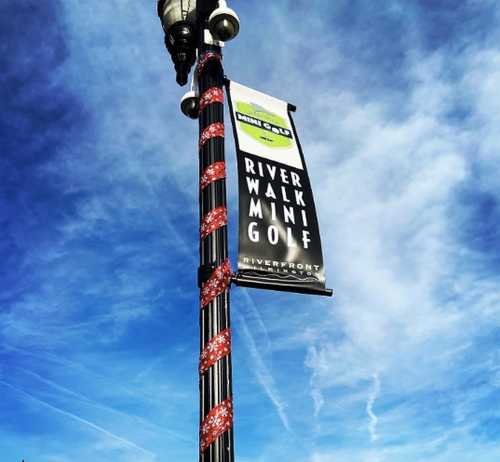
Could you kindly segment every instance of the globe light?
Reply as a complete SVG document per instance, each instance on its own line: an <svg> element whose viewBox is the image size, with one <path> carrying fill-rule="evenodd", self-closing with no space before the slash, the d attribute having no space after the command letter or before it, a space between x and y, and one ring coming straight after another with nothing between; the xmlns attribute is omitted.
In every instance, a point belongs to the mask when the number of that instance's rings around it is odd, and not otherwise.
<svg viewBox="0 0 500 462"><path fill-rule="evenodd" d="M158 0L157 9L165 35L165 45L171 56L176 72L176 80L178 84L182 86L187 83L189 73L196 59L196 0Z"/></svg>

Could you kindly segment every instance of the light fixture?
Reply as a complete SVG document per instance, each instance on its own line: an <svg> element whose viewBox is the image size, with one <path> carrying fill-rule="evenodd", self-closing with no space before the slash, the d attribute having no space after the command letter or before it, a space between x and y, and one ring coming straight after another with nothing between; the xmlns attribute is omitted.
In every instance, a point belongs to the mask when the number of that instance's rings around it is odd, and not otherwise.
<svg viewBox="0 0 500 462"><path fill-rule="evenodd" d="M198 85L196 76L196 72L192 79L190 91L184 94L181 100L181 109L184 115L192 119L197 119L199 115L199 107L200 100L198 90Z"/></svg>
<svg viewBox="0 0 500 462"><path fill-rule="evenodd" d="M196 0L158 0L157 9L165 35L165 44L171 56L177 74L176 79L177 83L182 86L186 84L188 80L188 75L196 59Z"/></svg>
<svg viewBox="0 0 500 462"><path fill-rule="evenodd" d="M227 4L225 0L219 0L218 7L212 13L209 18L209 26L210 32L215 40L219 40L223 42L229 41L236 37L239 31L240 23L238 16L231 8L227 7Z"/></svg>

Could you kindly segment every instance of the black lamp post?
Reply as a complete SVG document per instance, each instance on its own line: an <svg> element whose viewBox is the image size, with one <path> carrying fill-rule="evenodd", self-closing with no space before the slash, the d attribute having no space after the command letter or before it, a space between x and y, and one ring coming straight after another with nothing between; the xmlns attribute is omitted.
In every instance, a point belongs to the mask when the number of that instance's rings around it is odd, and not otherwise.
<svg viewBox="0 0 500 462"><path fill-rule="evenodd" d="M200 462L234 462L232 376L229 291L231 276L228 259L227 218L224 142L224 112L223 95L224 75L221 52L222 42L234 38L239 30L239 20L234 11L228 8L225 1L209 0L188 1L184 0L158 0L158 11L165 34L165 43L174 63L178 84L185 85L198 51L198 61L195 71L197 86L185 95L181 104L182 111L190 117L199 119L200 231L200 265L198 273L200 291Z"/></svg>

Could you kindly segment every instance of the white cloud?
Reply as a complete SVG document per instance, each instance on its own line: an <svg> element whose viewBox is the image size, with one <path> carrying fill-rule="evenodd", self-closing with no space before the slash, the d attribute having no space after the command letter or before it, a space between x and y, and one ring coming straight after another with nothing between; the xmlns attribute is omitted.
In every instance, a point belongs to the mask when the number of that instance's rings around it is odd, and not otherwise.
<svg viewBox="0 0 500 462"><path fill-rule="evenodd" d="M467 48L458 56L441 49L427 55L415 49L408 51L407 68L393 71L408 78L408 91L395 97L373 96L368 100L355 86L349 89L335 81L335 66L356 66L355 57L340 56L335 50L331 62L324 53L312 62L323 60L330 74L312 83L301 67L293 65L300 52L294 38L282 33L282 42L274 46L275 65L286 70L286 80L293 90L283 84L283 74L278 72L262 82L260 89L285 97L296 95L304 99L295 117L307 160L318 207L328 276L337 296L326 319L322 310L315 314L308 310L302 317L305 334L296 335L298 314L280 320L280 325L270 328L274 349L294 351L300 346L308 349L306 365L311 371L311 397L317 437L345 435L335 416L345 406L342 416L363 431L365 427L352 411L365 408L371 419L373 441L383 418L383 435L400 432L415 442L425 439L425 418L438 419L430 410L414 423L401 421L393 427L384 418L393 400L410 400L414 394L453 391L466 371L459 369L469 355L480 354L479 340L487 334L500 315L498 280L495 275L475 271L473 263L483 257L468 248L456 217L462 215L460 191L469 184L478 170L483 174L474 187L498 195L498 97L499 53L490 49ZM360 391L373 381L373 370L383 377L385 394L380 399L382 413L373 414L374 397L367 404ZM358 450L343 458L329 455L317 460L397 460L378 452ZM469 434L472 454L481 449ZM327 303L314 300L311 305L324 307ZM278 22L277 32L288 27ZM462 75L454 74L451 69L461 69ZM478 412L478 402L469 404ZM453 432L447 444L453 447ZM304 307L297 301L298 313ZM336 38L326 34L324 40Z"/></svg>
<svg viewBox="0 0 500 462"><path fill-rule="evenodd" d="M456 192L470 179L472 161L486 171L479 187L496 193L499 143L492 127L498 112L493 107L498 96L497 86L492 85L499 67L492 65L500 55L489 52L463 56L466 71L464 80L451 81L443 76L448 60L439 54L412 63L416 84L408 97L408 117L394 122L381 106L363 104L354 97L333 93L327 105L341 109L324 120L318 131L307 134L306 151L322 157L313 161L316 192L320 213L328 271L337 293L328 327L317 326L306 364L312 371L311 393L316 411L323 407L322 429L324 434L329 407L338 409L332 400L344 401L369 379L374 368L384 377L391 399L409 399L416 392L453 389L460 372L456 366L498 318L500 309L498 284L494 275L477 274L466 265L471 252L466 249L450 211L461 206ZM466 129L448 120L447 114L465 91L478 105L471 115L472 124ZM352 451L347 460L402 460L395 453ZM373 442L377 439L377 417L373 412L373 402L379 391L376 384L366 408L371 420L370 429ZM327 333L333 323L344 334L341 340L329 341ZM454 441L450 436L448 456L433 455L424 460L452 460ZM344 460L333 453L311 459L329 461ZM390 422L383 422L387 431L403 434L401 426L390 427ZM330 145L318 140L331 126ZM481 450L470 435L471 455ZM471 146L476 146L480 157L470 158ZM333 162L326 153L329 148L340 162ZM485 460L493 460L488 447L485 443ZM472 408L477 410L478 402L469 402L469 416ZM406 438L417 441L422 437L414 433ZM482 393L492 395L491 387ZM399 423L409 427L409 421Z"/></svg>

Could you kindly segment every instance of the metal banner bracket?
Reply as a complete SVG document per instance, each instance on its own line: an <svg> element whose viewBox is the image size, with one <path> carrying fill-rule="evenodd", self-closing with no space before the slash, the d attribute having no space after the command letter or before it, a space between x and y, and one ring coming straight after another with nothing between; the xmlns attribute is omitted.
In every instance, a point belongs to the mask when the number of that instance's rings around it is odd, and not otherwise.
<svg viewBox="0 0 500 462"><path fill-rule="evenodd" d="M332 297L334 294L332 289L320 287L316 287L306 284L307 283L300 284L300 282L294 283L287 283L283 281L275 281L250 277L243 272L238 272L232 275L232 282L236 285L242 287L252 288L295 293L317 295Z"/></svg>
<svg viewBox="0 0 500 462"><path fill-rule="evenodd" d="M207 282L212 274L218 266L214 263L206 265L203 265L198 268L198 287L201 288L203 284Z"/></svg>

